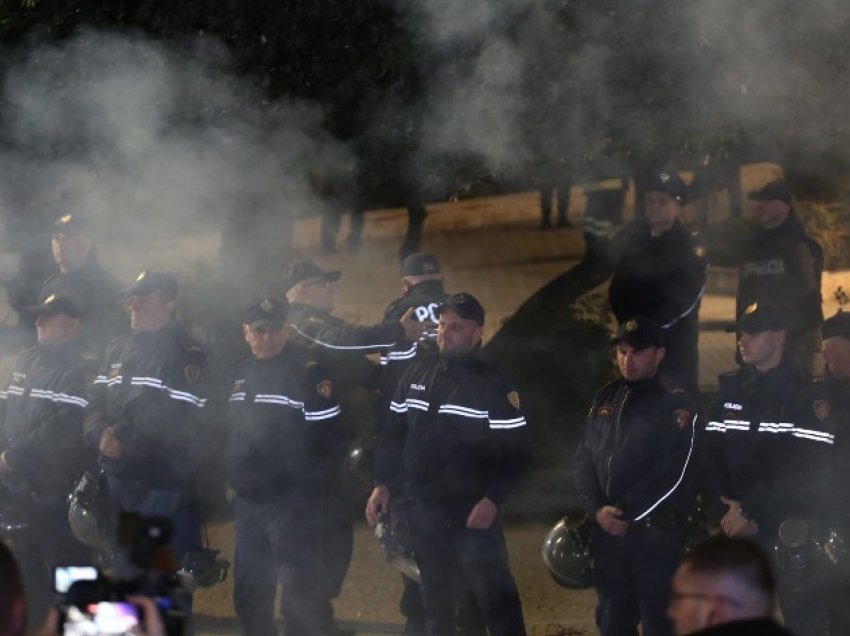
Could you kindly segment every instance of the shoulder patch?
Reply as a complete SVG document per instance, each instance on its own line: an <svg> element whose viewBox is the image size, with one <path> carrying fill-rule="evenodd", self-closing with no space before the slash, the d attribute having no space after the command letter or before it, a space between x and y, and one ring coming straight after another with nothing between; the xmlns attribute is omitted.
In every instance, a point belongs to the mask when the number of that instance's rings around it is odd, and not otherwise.
<svg viewBox="0 0 850 636"><path fill-rule="evenodd" d="M325 399L329 399L333 394L333 386L331 380L321 380L316 386L317 393Z"/></svg>
<svg viewBox="0 0 850 636"><path fill-rule="evenodd" d="M607 417L611 415L614 411L614 407L610 405L602 405L596 408L596 415L603 417Z"/></svg>
<svg viewBox="0 0 850 636"><path fill-rule="evenodd" d="M507 399L513 408L518 410L520 407L520 400L519 395L517 391L512 391L507 394Z"/></svg>
<svg viewBox="0 0 850 636"><path fill-rule="evenodd" d="M696 257L702 259L704 258L706 254L706 250L704 246L700 245L698 245L694 247L693 251Z"/></svg>
<svg viewBox="0 0 850 636"><path fill-rule="evenodd" d="M831 413L831 405L829 401L824 399L819 399L813 401L813 407L815 415L819 420L824 420L830 417Z"/></svg>
<svg viewBox="0 0 850 636"><path fill-rule="evenodd" d="M659 384L668 392L673 395L685 393L684 389L676 384L671 380L667 378L662 378Z"/></svg>
<svg viewBox="0 0 850 636"><path fill-rule="evenodd" d="M689 427L691 423L692 419L692 415L689 410L683 409L677 409L672 412L673 419L676 426L681 429L685 429Z"/></svg>
<svg viewBox="0 0 850 636"><path fill-rule="evenodd" d="M184 374L186 379L189 384L196 384L200 380L201 374L201 367L198 365L187 365L184 369Z"/></svg>

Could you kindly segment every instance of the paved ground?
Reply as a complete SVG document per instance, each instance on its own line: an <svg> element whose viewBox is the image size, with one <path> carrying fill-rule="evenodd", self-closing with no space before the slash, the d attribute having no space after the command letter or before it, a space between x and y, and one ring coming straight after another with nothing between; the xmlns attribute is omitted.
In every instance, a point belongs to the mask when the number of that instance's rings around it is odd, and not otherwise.
<svg viewBox="0 0 850 636"><path fill-rule="evenodd" d="M423 248L435 252L442 262L449 290L468 290L479 296L488 311L487 337L535 290L573 265L581 257L583 246L580 229L536 230L538 195L529 193L430 206ZM398 249L407 219L401 209L368 213L361 250L318 255L319 223L308 219L296 225L294 240L299 255L316 258L323 266L343 269L337 313L353 321L365 323L379 321L383 307L398 293ZM544 636L596 632L593 620L594 592L571 592L554 584L540 559L541 540L561 511L544 512L539 520L509 523L507 531L509 548L530 634ZM357 529L353 564L342 593L336 604L337 615L345 625L356 628L358 634L400 634L402 618L396 608L401 588L398 573L383 561L371 531L362 524ZM201 616L201 632L232 633L234 628L230 581L198 594L196 606ZM714 384L717 373L729 369L734 343L731 335L712 329L700 331L701 366L699 383L708 391ZM722 324L731 318L735 307L731 297L711 294L705 298L701 315L708 326ZM212 528L213 543L229 555L233 531L228 523ZM344 221L339 243L344 243L346 225Z"/></svg>

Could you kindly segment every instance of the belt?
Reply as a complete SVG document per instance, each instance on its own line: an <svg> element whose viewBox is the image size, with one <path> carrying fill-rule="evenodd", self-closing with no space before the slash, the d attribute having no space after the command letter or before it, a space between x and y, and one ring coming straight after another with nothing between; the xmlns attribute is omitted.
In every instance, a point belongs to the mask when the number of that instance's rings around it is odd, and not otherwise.
<svg viewBox="0 0 850 636"><path fill-rule="evenodd" d="M688 517L684 513L669 511L648 515L637 521L633 522L629 525L640 528L649 528L656 527L660 528L683 527L688 526Z"/></svg>

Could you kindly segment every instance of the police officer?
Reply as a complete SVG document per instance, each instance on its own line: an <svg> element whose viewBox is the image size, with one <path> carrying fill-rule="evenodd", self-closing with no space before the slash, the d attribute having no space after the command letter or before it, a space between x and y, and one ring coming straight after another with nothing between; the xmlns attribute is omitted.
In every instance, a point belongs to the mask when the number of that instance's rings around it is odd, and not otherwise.
<svg viewBox="0 0 850 636"><path fill-rule="evenodd" d="M736 301L736 316L740 317L746 308L756 301L778 306L788 317L789 354L801 372L810 375L820 371L820 365L815 363L815 355L820 352L818 328L823 319L821 304L821 279L824 259L822 249L818 242L808 234L799 218L793 210L790 189L785 181L781 179L769 183L759 190L749 194L748 198L755 203L755 230L743 247L742 257L738 270L738 289Z"/></svg>
<svg viewBox="0 0 850 636"><path fill-rule="evenodd" d="M410 528L415 556L421 573L421 588L429 636L443 636L455 630L455 608L464 600L457 595L471 589L489 635L525 635L519 596L507 562L500 508L508 491L527 467L530 458L525 419L519 408L519 397L509 380L479 356L484 320L484 307L469 293L457 293L438 308L438 354L421 356L404 372L390 407L394 415L383 427L378 443L374 488L366 507L366 519L374 526L380 513L388 511L392 493L395 505L409 498Z"/></svg>
<svg viewBox="0 0 850 636"><path fill-rule="evenodd" d="M87 374L91 369L83 358L80 340L82 328L79 311L69 297L49 296L40 305L27 308L25 314L35 319L38 344L20 354L12 370L8 385L0 394L2 421L2 452L0 456L0 476L24 511L30 525L29 540L15 549L31 547L18 557L26 575L32 618L38 618L49 607L53 568L58 564L85 564L90 558L83 546L74 539L68 523L66 499L84 466L84 450L82 430L86 398Z"/></svg>
<svg viewBox="0 0 850 636"><path fill-rule="evenodd" d="M594 397L582 437L574 455L572 469L578 495L585 510L597 524L590 538L598 598L596 621L603 636L635 635L639 622L645 636L671 635L671 626L665 615L670 581L676 568L686 534L686 519L693 500L688 475L695 437L695 404L687 392L659 376L659 367L666 354L662 328L647 317L631 317L622 323L614 340L617 361L622 377L605 386Z"/></svg>
<svg viewBox="0 0 850 636"><path fill-rule="evenodd" d="M193 479L199 451L198 439L204 439L203 414L206 403L206 353L174 320L178 290L177 279L171 273L143 270L132 285L123 292L129 310L131 332L110 342L99 372L93 383L85 425L86 437L98 448L100 464L108 479L111 501L115 514L125 511L142 515L168 517L174 525L171 547L178 559L185 553L200 547L200 518L197 512Z"/></svg>
<svg viewBox="0 0 850 636"><path fill-rule="evenodd" d="M663 328L666 354L660 371L696 397L698 393L698 313L705 285L707 264L704 247L696 241L680 222L683 207L687 202L687 187L675 172L664 171L654 175L647 187L645 202L645 219L634 220L612 241L611 252L615 268L609 291L609 302L620 325L633 316L645 316Z"/></svg>
<svg viewBox="0 0 850 636"><path fill-rule="evenodd" d="M86 218L77 213L66 213L54 221L51 245L53 257L59 271L44 282L39 297L40 302L52 295L70 297L82 313L83 325L82 343L98 359L102 356L107 342L112 338L127 331L127 320L119 305L120 291L116 280L103 270L99 264L93 242L90 225Z"/></svg>
<svg viewBox="0 0 850 636"><path fill-rule="evenodd" d="M828 395L824 388L799 374L786 353L788 318L774 305L753 303L730 328L738 332L738 345L745 367L721 376L704 437L707 460L703 466L702 480L719 510L721 530L727 535L749 537L780 557L777 570L780 606L787 625L796 635L826 634L826 606L822 575L810 557L810 541L830 513L830 489L812 486L832 484L834 427Z"/></svg>
<svg viewBox="0 0 850 636"><path fill-rule="evenodd" d="M254 302L245 313L242 331L252 353L238 362L232 371L229 412L230 434L227 458L229 481L236 494L234 505L236 542L234 601L243 634L266 636L277 633L274 621L275 592L279 581L282 585L281 607L287 636L314 636L327 633L325 610L326 594L322 587L321 531L324 492L333 481L345 449L345 439L339 418L340 411L332 381L320 365L303 363L301 356L293 354L288 344L286 302L265 298Z"/></svg>

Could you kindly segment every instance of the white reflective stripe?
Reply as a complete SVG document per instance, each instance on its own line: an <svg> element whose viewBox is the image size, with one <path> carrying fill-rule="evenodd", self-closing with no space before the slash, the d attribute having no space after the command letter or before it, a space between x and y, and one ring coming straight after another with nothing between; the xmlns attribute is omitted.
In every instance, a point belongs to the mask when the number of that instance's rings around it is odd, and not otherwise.
<svg viewBox="0 0 850 636"><path fill-rule="evenodd" d="M777 423L763 422L759 424L758 432L778 433L793 433L795 426L793 423Z"/></svg>
<svg viewBox="0 0 850 636"><path fill-rule="evenodd" d="M705 285L703 285L692 304L681 314L668 323L661 326L662 329L667 329L694 311L699 303L705 292Z"/></svg>
<svg viewBox="0 0 850 636"><path fill-rule="evenodd" d="M444 404L439 407L439 413L447 413L456 414L468 417L485 418L489 417L489 411L474 409L455 404Z"/></svg>
<svg viewBox="0 0 850 636"><path fill-rule="evenodd" d="M88 404L88 401L81 397L69 395L64 393L38 389L32 389L30 395L35 398L46 399L54 402L58 402L70 404L85 408Z"/></svg>
<svg viewBox="0 0 850 636"><path fill-rule="evenodd" d="M131 376L130 381L130 386L143 386L160 390L168 393L169 397L175 400L189 403L200 408L206 404L207 400L190 392L174 389L168 386L159 378L142 376ZM95 379L94 384L105 384L109 387L123 382L123 375L118 375L112 378L107 378L101 375Z"/></svg>
<svg viewBox="0 0 850 636"><path fill-rule="evenodd" d="M726 432L726 426L724 422L716 421L709 421L705 429L707 431L711 431Z"/></svg>
<svg viewBox="0 0 850 636"><path fill-rule="evenodd" d="M318 421L332 418L340 414L341 411L339 405L331 408L320 411L304 411L305 419L307 421Z"/></svg>
<svg viewBox="0 0 850 636"><path fill-rule="evenodd" d="M108 380L107 376L103 375L99 375L93 380L93 384L103 384L108 383Z"/></svg>
<svg viewBox="0 0 850 636"><path fill-rule="evenodd" d="M289 406L303 410L304 404L302 401L297 401L292 399L287 396L279 394L257 394L254 398L255 403L279 404Z"/></svg>
<svg viewBox="0 0 850 636"><path fill-rule="evenodd" d="M727 430L739 430L746 431L750 430L751 421L739 420L735 420L727 419L722 422Z"/></svg>
<svg viewBox="0 0 850 636"><path fill-rule="evenodd" d="M229 401L231 402L238 401L244 401L246 396L246 392L239 392L231 394Z"/></svg>
<svg viewBox="0 0 850 636"><path fill-rule="evenodd" d="M834 435L827 432L809 429L806 429L795 427L793 434L796 437L808 439L832 445L834 442Z"/></svg>
<svg viewBox="0 0 850 636"><path fill-rule="evenodd" d="M410 398L409 397L406 401L407 408L412 408L417 410L426 411L428 410L429 406L428 402L421 400Z"/></svg>
<svg viewBox="0 0 850 636"><path fill-rule="evenodd" d="M387 349L397 344L394 342L383 344L377 344L361 346L347 345L333 345L309 336L293 324L292 327L299 335L319 345L330 349L341 350L368 350Z"/></svg>
<svg viewBox="0 0 850 636"><path fill-rule="evenodd" d="M25 388L15 385L10 385L6 391L7 395L11 395L18 396L23 395Z"/></svg>
<svg viewBox="0 0 850 636"><path fill-rule="evenodd" d="M692 429L690 443L687 455L679 478L669 491L665 494L656 502L640 515L635 518L634 521L639 521L650 513L676 490L681 483L684 477L694 448L695 432L695 426L697 419L697 415L694 415L691 427Z"/></svg>
<svg viewBox="0 0 850 636"><path fill-rule="evenodd" d="M399 403L391 401L390 404L390 410L397 413L405 413L408 411L407 402Z"/></svg>
<svg viewBox="0 0 850 636"><path fill-rule="evenodd" d="M505 420L491 419L489 427L492 429L509 429L521 427L526 425L526 421L524 417L517 418Z"/></svg>

